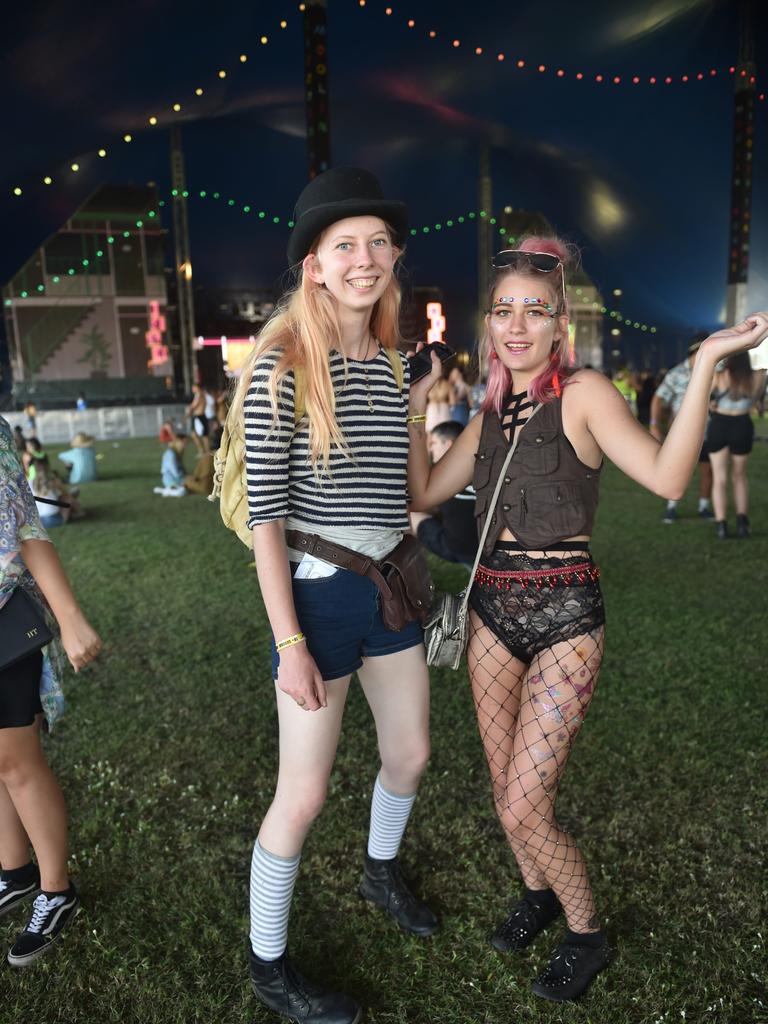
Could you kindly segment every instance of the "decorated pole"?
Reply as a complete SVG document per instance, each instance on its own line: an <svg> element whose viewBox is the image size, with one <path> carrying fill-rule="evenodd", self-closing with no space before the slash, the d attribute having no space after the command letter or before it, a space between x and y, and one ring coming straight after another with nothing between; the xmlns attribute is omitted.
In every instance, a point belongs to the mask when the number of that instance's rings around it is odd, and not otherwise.
<svg viewBox="0 0 768 1024"><path fill-rule="evenodd" d="M182 362L183 389L186 395L190 395L194 377L195 364L193 348L195 337L195 329L190 246L184 161L181 140L181 132L178 124L173 124L170 129L171 149L172 197L177 293L177 316Z"/></svg>
<svg viewBox="0 0 768 1024"><path fill-rule="evenodd" d="M756 92L755 88L756 72L750 1L742 0L741 9L739 60L735 75L734 121L729 241L726 312L726 323L739 323L747 314L747 291L750 243L752 179Z"/></svg>
<svg viewBox="0 0 768 1024"><path fill-rule="evenodd" d="M329 168L331 159L328 83L327 24L325 0L311 0L305 5L303 15L305 66L305 95L307 126L307 143L309 170L309 177L313 178Z"/></svg>

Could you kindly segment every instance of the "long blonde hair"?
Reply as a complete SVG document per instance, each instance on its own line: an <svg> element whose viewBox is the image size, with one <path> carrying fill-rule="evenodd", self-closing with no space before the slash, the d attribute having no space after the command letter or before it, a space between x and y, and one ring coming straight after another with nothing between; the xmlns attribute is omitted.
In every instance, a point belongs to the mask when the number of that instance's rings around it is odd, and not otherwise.
<svg viewBox="0 0 768 1024"><path fill-rule="evenodd" d="M244 364L235 389L230 410L230 422L242 427L244 402L250 386L255 365L264 354L281 349L281 354L269 378L268 389L273 412L273 428L277 422L281 383L286 374L298 366L304 371L304 407L309 424L310 461L315 472L329 470L331 449L335 446L347 453L346 441L336 419L336 402L331 379L329 353L342 336L336 300L324 285L315 283L299 267L297 284L284 295L273 314L262 329L252 352ZM401 289L394 271L384 293L372 310L370 328L372 334L384 348L397 348L400 342L399 319ZM316 252L318 239L310 250ZM345 374L348 366L344 357Z"/></svg>

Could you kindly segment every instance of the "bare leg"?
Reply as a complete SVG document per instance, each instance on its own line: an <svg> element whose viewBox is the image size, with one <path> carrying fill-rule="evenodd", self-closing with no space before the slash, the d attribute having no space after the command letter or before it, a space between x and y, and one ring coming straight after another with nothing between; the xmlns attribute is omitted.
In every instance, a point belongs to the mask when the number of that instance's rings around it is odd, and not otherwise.
<svg viewBox="0 0 768 1024"><path fill-rule="evenodd" d="M27 864L30 858L30 848L29 839L23 826L5 785L0 782L0 867L6 870L12 870Z"/></svg>
<svg viewBox="0 0 768 1024"><path fill-rule="evenodd" d="M429 676L423 646L417 646L390 655L367 658L358 673L361 685L375 720L382 765L380 777L382 785L391 793L408 796L415 793L430 755L429 734Z"/></svg>
<svg viewBox="0 0 768 1024"><path fill-rule="evenodd" d="M709 462L703 462L699 464L699 499L711 500L713 480L712 469Z"/></svg>
<svg viewBox="0 0 768 1024"><path fill-rule="evenodd" d="M710 453L710 463L713 477L712 498L716 521L724 521L727 517L727 479L729 448L724 448L717 452Z"/></svg>
<svg viewBox="0 0 768 1024"><path fill-rule="evenodd" d="M41 888L47 891L63 891L70 885L67 871L68 849L67 815L62 791L45 759L40 742L39 723L26 727L0 729L0 779L36 854L41 876Z"/></svg>
<svg viewBox="0 0 768 1024"><path fill-rule="evenodd" d="M747 469L746 471L748 455L732 455L732 482L734 498L734 502L737 515L748 515L748 486Z"/></svg>
<svg viewBox="0 0 768 1024"><path fill-rule="evenodd" d="M279 774L274 798L261 826L259 842L264 849L279 857L290 858L299 855L310 826L320 812L325 801L328 780L336 753L350 676L327 682L328 707L315 712L308 712L297 706L294 700L275 686L279 721Z"/></svg>

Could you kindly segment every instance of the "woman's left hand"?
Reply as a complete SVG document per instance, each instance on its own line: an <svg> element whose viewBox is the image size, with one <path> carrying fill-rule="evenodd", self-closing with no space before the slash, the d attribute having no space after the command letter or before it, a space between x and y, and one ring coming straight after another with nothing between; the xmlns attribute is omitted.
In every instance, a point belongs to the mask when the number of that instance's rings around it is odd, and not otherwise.
<svg viewBox="0 0 768 1024"><path fill-rule="evenodd" d="M757 312L750 315L743 321L730 328L726 328L711 335L703 342L699 350L699 356L703 353L712 358L715 364L732 355L757 347L768 335L768 312Z"/></svg>

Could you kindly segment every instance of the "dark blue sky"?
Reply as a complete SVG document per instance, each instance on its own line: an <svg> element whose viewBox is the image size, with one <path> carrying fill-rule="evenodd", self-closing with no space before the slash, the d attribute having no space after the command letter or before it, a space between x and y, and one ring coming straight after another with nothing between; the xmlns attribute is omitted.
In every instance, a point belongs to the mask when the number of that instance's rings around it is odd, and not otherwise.
<svg viewBox="0 0 768 1024"><path fill-rule="evenodd" d="M719 323L724 313L734 85L726 70L738 57L738 4L722 0L632 0L479 2L454 9L441 2L393 3L391 17L380 0L328 0L332 162L362 164L378 173L388 194L408 201L414 226L440 222L477 209L477 165L481 145L493 145L494 208L510 205L542 210L564 236L582 246L584 266L604 291L622 288L619 308L670 338ZM3 282L100 182L157 182L162 196L169 191L168 118L181 117L190 191L220 191L221 200L192 198L189 210L196 281L225 286L269 284L282 273L287 230L284 223L308 174L304 134L302 20L296 3L202 4L157 0L97 4L87 0L76 5L28 2L6 18L0 78L3 100L0 211L3 221L0 278ZM469 223L411 239L406 263L413 282L443 286L455 343L471 335L477 276L475 232ZM757 103L750 305L764 305L768 298L768 103ZM707 72L705 82L633 86L630 76L679 75ZM768 56L765 15L756 15L758 91ZM278 226L239 211L243 203L284 218ZM592 81L597 74L622 76L621 86ZM76 176L67 169L74 159L82 166ZM126 130L134 133L132 144L119 141ZM561 80L548 69L560 67L567 73ZM148 128L153 113L162 126Z"/></svg>

